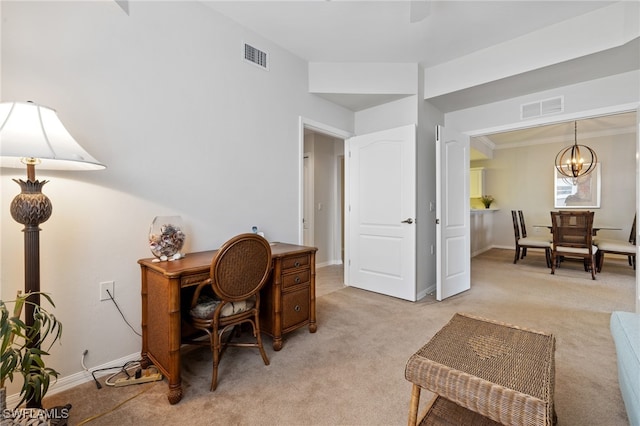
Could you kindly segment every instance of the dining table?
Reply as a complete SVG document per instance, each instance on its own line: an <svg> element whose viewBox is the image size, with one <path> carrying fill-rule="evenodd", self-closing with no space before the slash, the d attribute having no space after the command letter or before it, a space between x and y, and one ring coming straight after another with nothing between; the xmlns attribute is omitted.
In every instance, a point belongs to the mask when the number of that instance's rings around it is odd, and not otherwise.
<svg viewBox="0 0 640 426"><path fill-rule="evenodd" d="M622 230L622 228L621 227L605 225L594 225L592 228L593 232L593 236L596 236L597 234L600 230ZM551 231L552 233L552 225L533 225L534 228L548 228L550 233Z"/></svg>

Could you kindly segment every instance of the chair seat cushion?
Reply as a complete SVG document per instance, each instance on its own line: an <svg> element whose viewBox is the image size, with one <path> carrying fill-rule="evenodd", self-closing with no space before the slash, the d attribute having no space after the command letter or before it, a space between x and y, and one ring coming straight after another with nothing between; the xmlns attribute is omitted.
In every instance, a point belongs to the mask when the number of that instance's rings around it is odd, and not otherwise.
<svg viewBox="0 0 640 426"><path fill-rule="evenodd" d="M539 247L544 248L551 247L551 241L543 238L531 237L525 237L527 238L522 238L518 240L518 244L522 246L535 247Z"/></svg>
<svg viewBox="0 0 640 426"><path fill-rule="evenodd" d="M599 250L612 252L629 254L631 255L636 253L636 246L626 241L620 240L616 240L600 239L597 245Z"/></svg>
<svg viewBox="0 0 640 426"><path fill-rule="evenodd" d="M196 306L191 309L190 313L192 317L200 319L212 319L215 310L221 302L221 301L214 298L208 295L201 295L198 300ZM228 302L222 309L221 316L225 317L241 313L253 308L255 305L255 297L250 297L252 298L237 302Z"/></svg>
<svg viewBox="0 0 640 426"><path fill-rule="evenodd" d="M586 248L582 248L572 247L560 246L562 247L557 247L556 250L562 253L587 254L588 256L588 249ZM598 246L592 246L592 254L596 254L598 250Z"/></svg>

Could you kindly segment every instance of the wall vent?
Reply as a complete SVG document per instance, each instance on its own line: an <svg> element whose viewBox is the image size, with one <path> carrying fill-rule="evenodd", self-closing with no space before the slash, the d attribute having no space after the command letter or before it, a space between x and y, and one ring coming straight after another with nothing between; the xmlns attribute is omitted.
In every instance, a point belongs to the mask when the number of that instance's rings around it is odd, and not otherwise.
<svg viewBox="0 0 640 426"><path fill-rule="evenodd" d="M564 100L563 95L559 97L552 98L521 105L521 119L526 119L564 112Z"/></svg>
<svg viewBox="0 0 640 426"><path fill-rule="evenodd" d="M257 66L263 69L268 70L268 53L246 43L244 43L244 60Z"/></svg>

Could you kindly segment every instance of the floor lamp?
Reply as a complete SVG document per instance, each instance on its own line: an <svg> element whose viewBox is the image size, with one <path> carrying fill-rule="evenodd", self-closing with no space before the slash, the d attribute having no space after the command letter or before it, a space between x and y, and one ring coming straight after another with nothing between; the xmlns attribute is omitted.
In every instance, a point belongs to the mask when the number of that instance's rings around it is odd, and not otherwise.
<svg viewBox="0 0 640 426"><path fill-rule="evenodd" d="M27 168L27 180L13 179L21 188L21 192L12 201L10 210L14 220L24 225L24 244L25 294L40 291L39 225L50 218L52 211L52 205L48 197L41 192L42 186L49 181L36 181L35 174L36 164L40 169L51 170L95 170L106 168L85 151L71 136L52 109L30 102L0 102L0 167ZM33 325L33 314L35 307L30 304L25 304L25 321L27 325ZM28 299L36 305L40 304L39 294L34 294Z"/></svg>

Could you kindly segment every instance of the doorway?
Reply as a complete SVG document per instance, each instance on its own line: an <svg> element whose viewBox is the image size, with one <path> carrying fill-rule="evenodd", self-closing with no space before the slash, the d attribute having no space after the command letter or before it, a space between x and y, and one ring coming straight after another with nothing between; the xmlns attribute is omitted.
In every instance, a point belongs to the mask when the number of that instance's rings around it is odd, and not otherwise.
<svg viewBox="0 0 640 426"><path fill-rule="evenodd" d="M316 259L317 267L332 265L343 264L344 246L344 156L345 139L350 135L346 133L317 123L309 124L308 120L303 120L301 146L302 158L301 207L301 240L303 244L317 247Z"/></svg>
<svg viewBox="0 0 640 426"><path fill-rule="evenodd" d="M640 210L640 188L637 177L640 172L640 164L637 160L640 149L640 111L637 104L631 105L625 104L558 116L537 120L525 127L522 123L511 124L466 132L471 138L481 138L485 135L502 135L508 133L512 134L529 129L536 132L543 132L558 124L568 122L572 124L577 120L579 124L578 143L582 143L582 139L588 136L581 132L589 133L589 121L609 119L617 115L621 116L626 115L635 116L621 129L590 129L594 135L607 133L610 140L614 134L635 133L635 143L632 139L631 144L635 144L635 150L631 149L628 155L632 164L628 166L634 169L636 178L626 179L625 184L635 183L635 188L628 188L624 192L632 196L624 199L625 207L616 204L611 194L622 192L618 186L606 190L610 201L598 211L605 221L626 226L630 225L633 213ZM500 248L513 248L512 233L510 237L508 219L501 234L505 236L503 241L493 241L492 246ZM620 161L613 161L611 156L617 151L610 146L606 146L602 148L603 158L608 152L610 157L608 161L604 158L605 164L611 170L618 168L615 173L620 174ZM640 271L636 270L636 307L640 310ZM616 237L624 240L628 234L628 227L624 231L620 231ZM549 179L551 169L547 168L543 175L538 175ZM529 137L529 144L534 145L540 136L536 138ZM553 203L547 200L550 205L546 210L553 210ZM513 145L513 138L505 143ZM587 145L596 143L589 139ZM558 150L553 150L552 157L556 154ZM536 174L528 169L530 175ZM573 141L565 141L566 145ZM609 179L609 183L615 180ZM531 220L537 220L534 216ZM549 139L549 135L544 135ZM548 218L545 214L544 219Z"/></svg>
<svg viewBox="0 0 640 426"><path fill-rule="evenodd" d="M553 190L556 183L553 164L556 153L575 142L594 148L598 155L597 163L602 163L602 185L603 203L596 208L596 221L602 224L614 224L624 229L607 233L606 238L626 239L635 211L636 175L635 148L637 138L635 124L637 119L635 111L624 111L603 115L586 115L582 117L546 123L533 127L511 129L474 138L488 140L493 147L493 155L489 158L475 158L471 163L472 167L482 168L487 186L484 192L496 197L495 211L486 213L477 198L470 201L479 211L474 215L483 219L476 224L484 226L475 230L476 243L472 252L479 253L493 246L504 248L513 246L512 222L508 211L512 208L525 211L529 224L548 224L550 211L556 209L557 201ZM546 234L546 229L529 229L530 234ZM493 230L490 239L485 238L487 226ZM578 131L574 133L575 124Z"/></svg>

